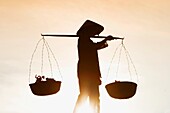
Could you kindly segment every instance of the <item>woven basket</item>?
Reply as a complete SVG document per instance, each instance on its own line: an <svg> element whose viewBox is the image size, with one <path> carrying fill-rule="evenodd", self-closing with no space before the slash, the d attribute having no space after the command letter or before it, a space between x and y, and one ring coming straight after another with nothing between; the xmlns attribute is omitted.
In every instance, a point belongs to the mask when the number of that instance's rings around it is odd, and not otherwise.
<svg viewBox="0 0 170 113"><path fill-rule="evenodd" d="M50 79L48 77L46 81L40 81L30 84L29 85L33 94L35 95L42 96L51 95L56 93L60 90L61 82L62 81L55 81L54 79Z"/></svg>
<svg viewBox="0 0 170 113"><path fill-rule="evenodd" d="M119 99L127 99L133 97L135 95L137 87L137 84L133 82L125 81L119 81L121 82L117 81L119 82L115 81L117 82L110 83L105 86L106 89L108 93L112 98Z"/></svg>

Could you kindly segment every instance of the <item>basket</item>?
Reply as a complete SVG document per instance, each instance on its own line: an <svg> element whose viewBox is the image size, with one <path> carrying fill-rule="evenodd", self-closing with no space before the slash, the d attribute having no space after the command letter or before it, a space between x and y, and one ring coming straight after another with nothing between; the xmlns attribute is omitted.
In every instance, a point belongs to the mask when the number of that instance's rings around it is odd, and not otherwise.
<svg viewBox="0 0 170 113"><path fill-rule="evenodd" d="M115 82L107 84L105 87L108 93L112 98L119 99L128 99L134 96L136 92L137 88L137 84L133 82L126 81L122 81L118 82L120 81L115 81Z"/></svg>
<svg viewBox="0 0 170 113"><path fill-rule="evenodd" d="M43 64L44 59L42 58L44 58L43 54L44 56L44 48L46 48L49 62L50 66L51 73L51 77L53 77L53 71L51 59L50 54L50 52L54 60L57 65L60 76L61 75L58 63L54 55L54 54L49 46L48 42L44 39L44 36L43 38L39 40L32 55L29 68L29 85L31 90L34 95L41 96L45 96L55 94L60 90L61 84L62 82L61 81L57 81L53 78L45 78L45 76L40 76L43 75L43 66L44 62ZM42 57L41 62L41 75L37 75L37 74L35 75L36 81L35 83L30 83L31 72L32 68L33 59L34 55L37 50L38 46L41 41L43 41L41 59ZM61 77L62 79L62 76Z"/></svg>
<svg viewBox="0 0 170 113"><path fill-rule="evenodd" d="M56 93L60 90L61 82L62 81L57 81L51 78L47 78L46 81L37 81L34 83L29 84L30 87L33 94L38 96L42 96L51 95Z"/></svg>

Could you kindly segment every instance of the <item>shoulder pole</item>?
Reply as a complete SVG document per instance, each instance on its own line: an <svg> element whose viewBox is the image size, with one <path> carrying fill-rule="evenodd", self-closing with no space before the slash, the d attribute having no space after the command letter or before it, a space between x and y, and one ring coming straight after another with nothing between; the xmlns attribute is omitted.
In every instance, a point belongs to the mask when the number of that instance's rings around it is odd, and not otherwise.
<svg viewBox="0 0 170 113"><path fill-rule="evenodd" d="M41 34L41 36L55 37L79 37L79 35L63 35L59 34L61 35L57 34ZM107 36L91 36L91 38L107 38ZM123 40L124 38L117 37L113 37L113 39L119 39Z"/></svg>

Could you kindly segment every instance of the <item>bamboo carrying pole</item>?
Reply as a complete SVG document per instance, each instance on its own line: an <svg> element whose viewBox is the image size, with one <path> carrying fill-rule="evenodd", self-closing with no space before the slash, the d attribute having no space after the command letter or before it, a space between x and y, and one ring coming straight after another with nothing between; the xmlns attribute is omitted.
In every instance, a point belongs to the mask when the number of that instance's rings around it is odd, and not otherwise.
<svg viewBox="0 0 170 113"><path fill-rule="evenodd" d="M41 36L45 36L58 37L79 37L79 35L65 35L51 34L41 34ZM93 38L107 38L107 36L90 36ZM113 37L113 41L115 39L122 39L123 41L124 38L117 37Z"/></svg>

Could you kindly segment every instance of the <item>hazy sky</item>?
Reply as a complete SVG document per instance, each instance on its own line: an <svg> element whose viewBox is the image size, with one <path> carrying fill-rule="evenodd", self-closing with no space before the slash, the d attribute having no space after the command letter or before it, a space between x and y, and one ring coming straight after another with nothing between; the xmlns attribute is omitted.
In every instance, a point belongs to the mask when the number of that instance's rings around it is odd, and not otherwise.
<svg viewBox="0 0 170 113"><path fill-rule="evenodd" d="M137 70L139 77L138 87L136 95L132 98L127 100L117 100L109 97L103 85L100 87L101 95L101 109L102 113L165 113L170 113L170 96L169 80L170 54L169 48L170 42L170 6L170 0L164 0L101 0L43 0L0 0L0 39L1 37L0 48L1 53L0 58L0 87L1 91L0 96L0 113L55 113L60 111L60 113L72 113L78 94L78 87L76 75L77 62L78 58L77 53L77 38L48 38L47 40L58 60L63 78L61 90L59 93L51 96L41 97L34 96L29 88L28 73L29 65L31 56L37 42L41 37L41 33L75 34L86 19L92 20L104 26L105 30L100 35L106 35L121 36L125 37L124 42L132 58ZM99 56L101 67L101 72L104 79L106 76L107 70L114 51L115 45L120 41L109 42L109 47L99 52ZM33 68L38 69L41 67L41 63L40 65L33 66ZM35 60L40 60L38 55ZM34 75L30 76L34 79Z"/></svg>

